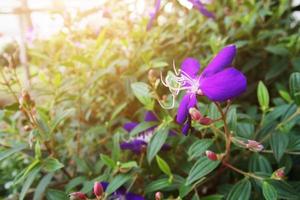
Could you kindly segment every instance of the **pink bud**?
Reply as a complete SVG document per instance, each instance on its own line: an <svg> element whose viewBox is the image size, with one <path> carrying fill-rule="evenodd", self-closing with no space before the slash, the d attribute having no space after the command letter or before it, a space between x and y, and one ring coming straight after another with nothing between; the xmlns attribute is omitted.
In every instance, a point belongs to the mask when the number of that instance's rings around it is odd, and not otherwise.
<svg viewBox="0 0 300 200"><path fill-rule="evenodd" d="M155 195L155 200L162 200L163 198L163 196L161 192L156 192Z"/></svg>
<svg viewBox="0 0 300 200"><path fill-rule="evenodd" d="M215 161L218 160L217 154L212 151L208 150L205 152L205 153L207 157L211 160Z"/></svg>
<svg viewBox="0 0 300 200"><path fill-rule="evenodd" d="M103 188L101 183L99 182L95 182L94 185L94 193L96 197L98 197L102 196L103 192Z"/></svg>
<svg viewBox="0 0 300 200"><path fill-rule="evenodd" d="M258 142L253 140L248 140L248 143L246 145L247 148L253 151L255 151L259 152L263 150L264 148L264 146Z"/></svg>
<svg viewBox="0 0 300 200"><path fill-rule="evenodd" d="M200 119L199 122L200 124L205 125L209 125L214 121L212 119L207 117L204 117Z"/></svg>
<svg viewBox="0 0 300 200"><path fill-rule="evenodd" d="M74 192L70 194L69 195L70 200L87 200L87 198L85 194L81 192Z"/></svg>
<svg viewBox="0 0 300 200"><path fill-rule="evenodd" d="M284 179L285 176L284 167L282 168L280 168L275 171L272 175L273 178L276 179L280 180Z"/></svg>
<svg viewBox="0 0 300 200"><path fill-rule="evenodd" d="M194 108L190 108L189 111L190 114L193 120L197 121L201 120L202 116L200 112L200 111L193 107Z"/></svg>

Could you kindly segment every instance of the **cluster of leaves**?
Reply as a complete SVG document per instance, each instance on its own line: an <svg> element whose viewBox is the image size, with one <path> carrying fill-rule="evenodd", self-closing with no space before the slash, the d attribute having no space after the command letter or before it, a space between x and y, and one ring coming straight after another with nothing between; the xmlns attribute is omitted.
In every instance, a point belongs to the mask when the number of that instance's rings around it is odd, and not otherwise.
<svg viewBox="0 0 300 200"><path fill-rule="evenodd" d="M65 31L46 41L37 41L27 50L30 61L31 77L30 102L25 94L21 95L22 85L18 78L22 73L22 69L15 67L1 71L1 88L6 96L12 96L11 104L4 106L0 111L0 133L1 137L0 158L0 194L5 198L33 199L38 200L44 197L49 200L68 199L67 193L78 191L92 195L93 184L97 181L109 181L111 185L106 189L107 196L123 185L135 192L142 194L148 199L152 199L157 191L163 192L166 198L191 199L283 199L299 199L299 188L300 120L300 74L296 72L300 70L300 56L299 23L292 18L293 11L290 1L281 0L277 1L269 0L257 2L253 0L235 1L225 0L216 2L208 7L216 13L216 20L208 20L196 11L187 11L175 1L170 1L173 5L174 12L170 13L161 11L159 16L167 19L165 23L146 32L146 19L134 21L129 19L125 3L108 3L106 7L110 8L109 25L103 25L97 35L90 30L78 31L71 26ZM172 110L163 110L157 102L167 91L160 85L157 77L147 79L149 70L163 71L169 69L174 59L178 64L187 56L199 58L203 67L219 49L230 42L238 45L238 53L235 65L246 74L248 81L248 92L231 105L224 120L205 126L193 122L194 129L186 138L180 134L181 127L174 122L176 108ZM120 149L119 143L153 126L159 125L145 152L139 155ZM146 110L153 110L159 117L159 122L142 122L128 134L121 128L125 122L139 119ZM209 149L222 156L226 148L225 126L227 125L233 142L226 164L221 160L212 161L203 154ZM204 114L213 119L222 117L219 108L224 105L209 102L203 98L198 106ZM264 150L260 152L251 152L236 141L256 140L264 144ZM288 179L277 180L273 172L282 167ZM167 140L172 148L166 152L160 151L161 147ZM177 136L167 137L170 129L177 131ZM3 61L3 68L8 64Z"/></svg>

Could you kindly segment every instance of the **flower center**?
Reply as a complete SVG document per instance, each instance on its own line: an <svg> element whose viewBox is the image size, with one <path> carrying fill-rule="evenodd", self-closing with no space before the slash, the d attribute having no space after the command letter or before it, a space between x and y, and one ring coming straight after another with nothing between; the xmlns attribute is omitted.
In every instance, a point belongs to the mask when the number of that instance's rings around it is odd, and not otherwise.
<svg viewBox="0 0 300 200"><path fill-rule="evenodd" d="M184 71L181 70L177 71L175 66L173 63L174 74L173 72L169 72L165 78L164 81L162 77L161 76L161 81L163 85L167 87L172 94L172 105L168 107L165 106L160 103L160 105L166 109L170 109L174 107L175 102L175 98L179 93L180 91L185 90L189 92L190 93L201 95L202 93L201 89L200 88L200 78L198 77L194 78Z"/></svg>

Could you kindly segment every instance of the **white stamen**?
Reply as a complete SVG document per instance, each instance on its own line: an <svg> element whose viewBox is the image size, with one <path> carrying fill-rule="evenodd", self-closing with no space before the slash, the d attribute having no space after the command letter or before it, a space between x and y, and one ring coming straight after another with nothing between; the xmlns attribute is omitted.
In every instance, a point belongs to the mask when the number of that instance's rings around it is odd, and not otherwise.
<svg viewBox="0 0 300 200"><path fill-rule="evenodd" d="M162 104L163 103L159 101L160 105L165 109L171 109L174 107L175 103L176 96L178 95L180 91L185 90L189 91L188 92L201 95L202 93L200 89L199 78L193 78L188 74L184 71L181 70L177 71L174 60L173 63L173 67L174 73L168 73L164 80L161 72L161 81L164 86L168 87L172 95L172 103L170 106L166 106Z"/></svg>

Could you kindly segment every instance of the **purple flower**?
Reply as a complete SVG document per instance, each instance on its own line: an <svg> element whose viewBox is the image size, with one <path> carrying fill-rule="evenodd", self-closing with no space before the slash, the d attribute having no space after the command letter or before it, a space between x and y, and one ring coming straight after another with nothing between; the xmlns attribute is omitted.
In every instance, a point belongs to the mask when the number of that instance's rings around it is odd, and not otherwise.
<svg viewBox="0 0 300 200"><path fill-rule="evenodd" d="M154 21L157 17L160 7L161 3L161 0L156 0L155 2L155 6L154 11L150 13L150 17L149 21L147 25L147 31L148 31L152 28Z"/></svg>
<svg viewBox="0 0 300 200"><path fill-rule="evenodd" d="M236 49L235 45L228 45L219 52L210 62L200 75L198 75L200 68L200 64L195 58L186 58L182 64L179 74L174 67L175 75L168 75L163 83L173 93L173 97L177 95L181 90L185 90L186 92L181 101L177 113L177 122L184 125L182 131L186 136L190 127L191 122L191 118L189 114L189 109L196 106L197 102L196 95L203 95L212 101L222 102L238 96L246 90L247 83L246 78L240 71L231 66L231 64L236 54Z"/></svg>
<svg viewBox="0 0 300 200"><path fill-rule="evenodd" d="M189 0L189 2L191 2L193 6L193 8L197 9L200 13L209 18L215 18L214 14L213 14L206 9L202 1L200 0Z"/></svg>
<svg viewBox="0 0 300 200"><path fill-rule="evenodd" d="M197 9L200 13L209 18L215 18L214 14L210 12L206 9L204 3L207 1L201 0L187 0L187 2L189 2L193 8ZM150 18L148 22L146 30L149 31L152 27L154 22L158 15L161 4L161 0L155 0L155 5L154 9L150 14Z"/></svg>
<svg viewBox="0 0 300 200"><path fill-rule="evenodd" d="M157 126L154 126L140 133L136 136L120 144L121 149L125 150L127 149L132 151L137 154L139 154L142 152L143 148L145 148L151 139L155 131L156 127ZM154 122L159 120L157 118L152 111L147 111L145 116L144 121L149 122ZM140 123L133 122L129 122L129 123L124 124L123 128L129 133L130 132ZM161 148L166 149L170 148L168 147L170 146L166 144ZM177 134L171 131L168 133L171 135Z"/></svg>
<svg viewBox="0 0 300 200"><path fill-rule="evenodd" d="M125 187L122 186L119 188L114 192L106 199L111 200L120 200L118 199L127 200L145 200L145 198L143 196L135 194L136 193L127 192ZM104 191L105 191L109 184L108 182L100 182Z"/></svg>

